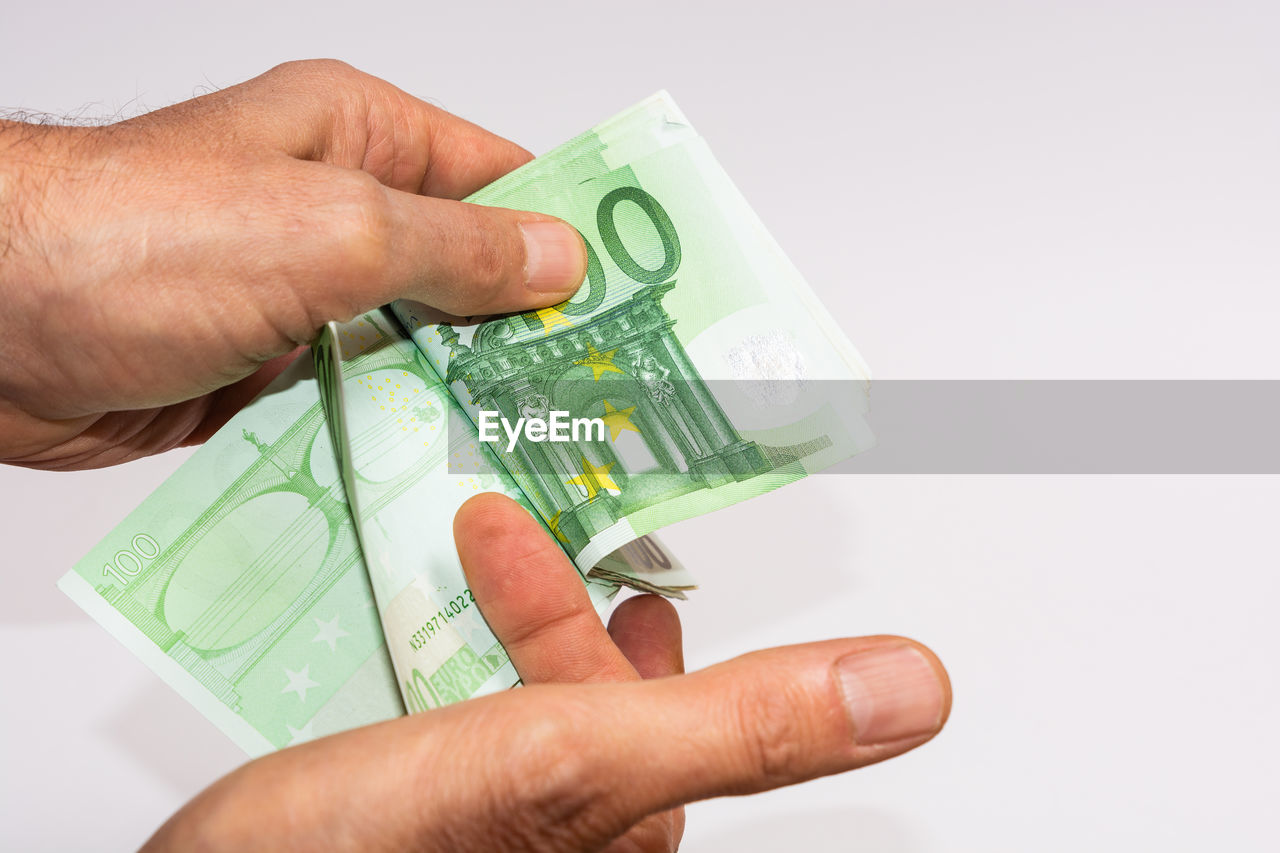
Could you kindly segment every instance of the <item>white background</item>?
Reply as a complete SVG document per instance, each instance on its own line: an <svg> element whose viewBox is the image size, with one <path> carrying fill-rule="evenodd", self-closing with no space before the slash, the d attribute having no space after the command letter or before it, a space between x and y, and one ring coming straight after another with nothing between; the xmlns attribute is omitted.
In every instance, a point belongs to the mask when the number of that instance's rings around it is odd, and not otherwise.
<svg viewBox="0 0 1280 853"><path fill-rule="evenodd" d="M132 114L240 81L288 58L338 56L541 152L661 87L672 92L881 378L1280 378L1276 328L1280 315L1280 16L1274 3L1132 2L567 3L221 2L4 3L0 10L0 106L75 115ZM690 808L687 851L1260 850L1274 841L1277 679L1277 477L822 477L670 530L666 538L704 584L682 610L691 667L769 645L872 632L908 633L932 645L951 669L957 699L949 727L934 743L891 763L751 799L715 801ZM137 845L189 796L243 760L236 748L54 588L56 579L186 457L180 452L113 470L60 475L0 468L3 563L0 599L0 846L17 850L125 850Z"/></svg>

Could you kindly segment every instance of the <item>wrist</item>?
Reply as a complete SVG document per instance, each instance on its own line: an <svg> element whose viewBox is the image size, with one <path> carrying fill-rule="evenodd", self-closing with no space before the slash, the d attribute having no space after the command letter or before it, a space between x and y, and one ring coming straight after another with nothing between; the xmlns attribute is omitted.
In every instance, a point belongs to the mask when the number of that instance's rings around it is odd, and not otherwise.
<svg viewBox="0 0 1280 853"><path fill-rule="evenodd" d="M19 232L29 215L26 209L29 203L31 178L25 165L30 158L34 139L43 135L44 128L9 121L0 121L0 288L8 299L13 286L11 270L15 267L13 257L23 241Z"/></svg>
<svg viewBox="0 0 1280 853"><path fill-rule="evenodd" d="M46 335L56 276L56 261L44 236L50 223L49 188L59 175L70 171L75 142L90 129L39 125L0 120L0 461L18 461L45 448L48 413L40 411L40 389L48 382L40 363L50 343Z"/></svg>

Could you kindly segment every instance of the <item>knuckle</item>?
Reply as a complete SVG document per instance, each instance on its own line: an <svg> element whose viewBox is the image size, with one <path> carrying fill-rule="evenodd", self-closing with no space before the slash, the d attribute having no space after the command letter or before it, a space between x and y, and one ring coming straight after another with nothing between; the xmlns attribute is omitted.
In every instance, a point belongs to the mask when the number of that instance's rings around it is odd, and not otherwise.
<svg viewBox="0 0 1280 853"><path fill-rule="evenodd" d="M623 844L606 848L612 853L624 851L628 853L673 853L678 849L682 832L682 823L677 816L683 813L679 810L650 815L628 830Z"/></svg>
<svg viewBox="0 0 1280 853"><path fill-rule="evenodd" d="M557 637L571 636L579 633L579 627L585 624L591 624L589 620L597 618L594 610L584 599L584 603L556 606L552 609L544 609L542 613L533 614L527 619L512 626L505 633L503 643L512 648L524 649L532 647L535 643L547 641Z"/></svg>
<svg viewBox="0 0 1280 853"><path fill-rule="evenodd" d="M567 706L565 694L560 691L554 704L539 702L539 687L527 687L525 693L534 695L535 702L523 705L521 718L506 730L511 739L507 751L514 761L504 769L504 778L521 780L514 788L509 788L507 802L499 808L499 820L507 823L502 829L517 849L591 849L611 836L611 828L604 812L606 788L596 760L578 742L582 721L590 709Z"/></svg>
<svg viewBox="0 0 1280 853"><path fill-rule="evenodd" d="M349 280L367 281L380 275L388 268L392 252L392 209L385 192L378 181L364 172L341 172L342 179L336 182L337 197L332 205L336 208L332 215L324 214L324 221L328 224L338 275Z"/></svg>
<svg viewBox="0 0 1280 853"><path fill-rule="evenodd" d="M352 79L361 74L353 66L341 60L326 58L319 59L293 60L276 65L267 73L272 76L300 82L330 82L336 79Z"/></svg>
<svg viewBox="0 0 1280 853"><path fill-rule="evenodd" d="M805 775L812 737L804 718L794 710L803 706L803 699L795 688L773 684L749 683L741 687L731 707L742 750L742 757L752 789L768 789L788 784Z"/></svg>
<svg viewBox="0 0 1280 853"><path fill-rule="evenodd" d="M487 306L491 300L500 295L512 277L523 265L523 258L515 259L511 236L499 222L478 210L471 210L462 224L458 257L458 262L468 273L471 284L471 299Z"/></svg>

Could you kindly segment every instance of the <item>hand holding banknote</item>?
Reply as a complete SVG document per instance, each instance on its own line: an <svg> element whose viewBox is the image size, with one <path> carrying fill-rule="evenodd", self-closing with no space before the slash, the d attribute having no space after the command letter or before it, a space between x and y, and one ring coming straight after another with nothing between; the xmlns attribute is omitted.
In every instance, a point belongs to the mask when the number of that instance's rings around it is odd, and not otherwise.
<svg viewBox="0 0 1280 853"><path fill-rule="evenodd" d="M465 504L454 525L459 553L478 604L528 687L421 713L277 752L247 765L208 789L170 820L149 843L148 850L407 850L674 851L683 830L682 804L713 796L757 792L859 767L903 753L929 740L944 724L950 705L950 685L936 657L919 645L898 637L843 639L758 652L684 676L679 623L671 604L651 594L623 602L605 631L571 562L525 509L501 495L482 495Z"/></svg>
<svg viewBox="0 0 1280 853"><path fill-rule="evenodd" d="M586 273L585 249L575 231L549 216L456 202L530 159L526 150L339 62L323 61L286 64L245 83L126 121L102 127L53 127L0 120L0 281L4 288L4 335L0 340L0 460L43 468L88 468L112 464L205 439L280 372L282 357L311 340L325 321L352 317L397 298L412 297L454 316L532 309L561 302L574 293Z"/></svg>

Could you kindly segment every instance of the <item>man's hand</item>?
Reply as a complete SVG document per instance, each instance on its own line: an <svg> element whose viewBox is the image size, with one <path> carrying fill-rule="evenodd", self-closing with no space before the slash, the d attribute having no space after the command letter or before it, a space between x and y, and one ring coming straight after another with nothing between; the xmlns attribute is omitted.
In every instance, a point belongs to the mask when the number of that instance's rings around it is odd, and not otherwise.
<svg viewBox="0 0 1280 853"><path fill-rule="evenodd" d="M890 636L835 640L757 652L684 676L679 625L673 606L656 596L635 597L620 605L605 633L574 567L522 507L498 495L480 495L462 507L454 524L459 553L478 604L527 686L290 748L248 764L202 793L159 830L147 850L563 851L668 851L676 849L683 829L682 804L709 797L757 792L844 771L899 755L933 738L948 717L951 699L947 674L932 652L909 640Z"/></svg>
<svg viewBox="0 0 1280 853"><path fill-rule="evenodd" d="M456 202L531 158L523 149L337 61L286 64L240 85L113 125L93 128L47 127L0 121L0 461L54 469L104 466L204 439L261 389L326 320L342 320L404 296L457 316L528 310L569 299L585 275L585 250L575 230L551 217Z"/></svg>

